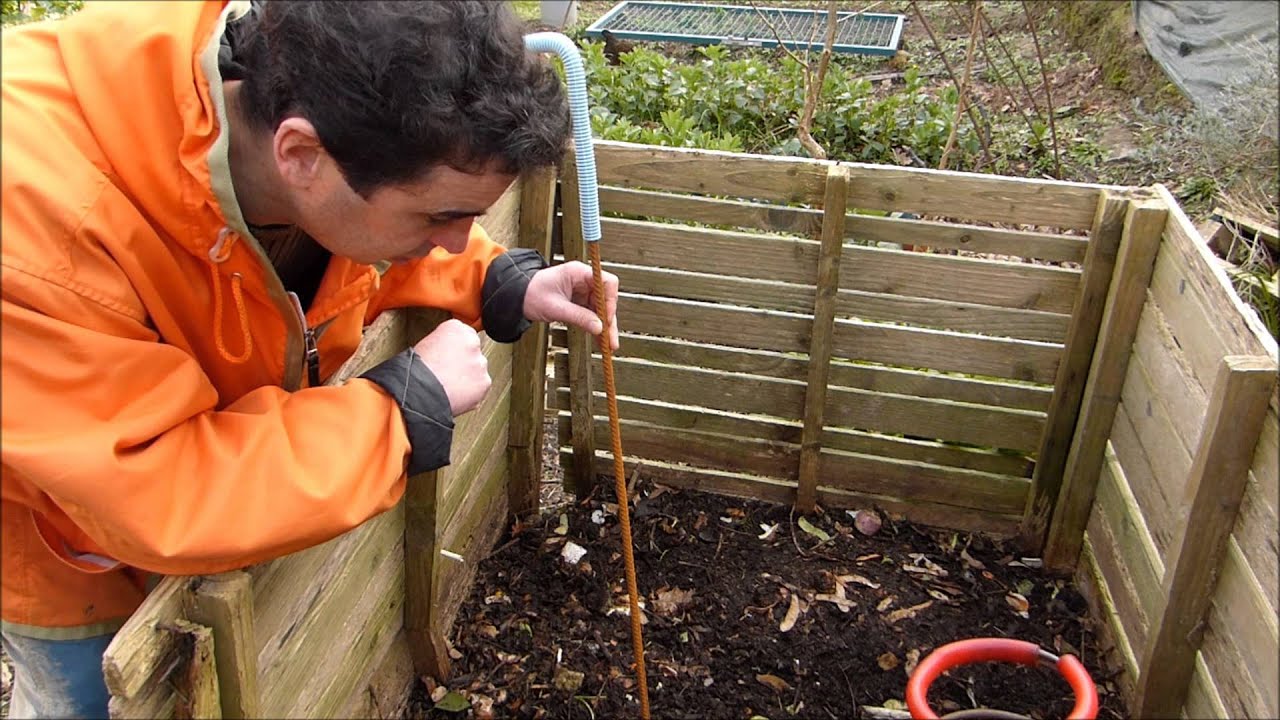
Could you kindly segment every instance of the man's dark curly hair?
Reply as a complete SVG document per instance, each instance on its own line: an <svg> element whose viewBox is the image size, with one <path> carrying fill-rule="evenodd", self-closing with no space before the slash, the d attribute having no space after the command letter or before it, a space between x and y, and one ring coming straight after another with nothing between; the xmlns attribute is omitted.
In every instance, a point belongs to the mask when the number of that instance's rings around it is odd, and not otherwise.
<svg viewBox="0 0 1280 720"><path fill-rule="evenodd" d="M478 172L492 163L509 175L560 162L569 134L569 113L561 82L549 64L525 50L522 25L505 2L420 0L362 1L269 0L257 4L245 24L235 55L244 72L242 95L246 118L256 128L274 131L286 116L303 116L313 124L325 149L335 159L351 187L364 197L382 186L415 180L440 163L465 172Z"/></svg>

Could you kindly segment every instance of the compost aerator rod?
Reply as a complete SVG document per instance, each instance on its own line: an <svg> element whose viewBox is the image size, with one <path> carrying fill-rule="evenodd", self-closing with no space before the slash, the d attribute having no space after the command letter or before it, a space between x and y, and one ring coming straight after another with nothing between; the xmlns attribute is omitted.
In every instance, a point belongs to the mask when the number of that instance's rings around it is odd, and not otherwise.
<svg viewBox="0 0 1280 720"><path fill-rule="evenodd" d="M642 716L643 720L650 718L639 601L634 562L628 503L614 375L610 320L605 296L599 249L600 231L597 180L583 64L576 47L568 37L560 33L540 32L525 36L526 47L532 52L555 52L563 63L568 92L575 153L577 161L579 199L584 240L588 246L593 275L596 312L601 321L600 345L608 405L622 550L626 574L633 647ZM594 458L579 458L580 462L594 463Z"/></svg>

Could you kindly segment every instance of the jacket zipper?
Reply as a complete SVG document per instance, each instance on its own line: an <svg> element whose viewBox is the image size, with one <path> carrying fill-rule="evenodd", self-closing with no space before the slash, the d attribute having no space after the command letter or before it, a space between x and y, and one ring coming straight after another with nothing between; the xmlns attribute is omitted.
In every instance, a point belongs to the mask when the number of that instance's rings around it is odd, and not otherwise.
<svg viewBox="0 0 1280 720"><path fill-rule="evenodd" d="M309 327L300 299L296 293L289 291L288 295L303 329L304 347L303 360L308 380L308 387L317 387L321 384L320 377L320 362L317 339L315 330Z"/></svg>

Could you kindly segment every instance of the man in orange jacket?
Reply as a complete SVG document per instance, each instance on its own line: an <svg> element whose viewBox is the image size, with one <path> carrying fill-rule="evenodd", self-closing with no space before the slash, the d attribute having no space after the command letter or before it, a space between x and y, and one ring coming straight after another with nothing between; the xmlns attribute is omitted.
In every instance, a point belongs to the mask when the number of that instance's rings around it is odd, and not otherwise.
<svg viewBox="0 0 1280 720"><path fill-rule="evenodd" d="M511 343L534 321L567 322L599 335L596 302L615 312L617 280L606 276L606 298L593 297L590 268L578 262L549 267L535 252L503 249L473 223L524 172L556 163L565 148L569 121L563 91L550 66L524 50L522 30L504 3L474 2L102 3L65 19L6 30L3 42L2 382L3 640L17 667L11 717L106 716L100 654L114 631L140 603L154 574L212 574L265 561L329 540L397 504L409 475L448 464L453 418L477 406L490 384L477 332ZM345 385L322 384L355 350L363 328L384 310L409 306L443 307L454 316L414 347Z"/></svg>

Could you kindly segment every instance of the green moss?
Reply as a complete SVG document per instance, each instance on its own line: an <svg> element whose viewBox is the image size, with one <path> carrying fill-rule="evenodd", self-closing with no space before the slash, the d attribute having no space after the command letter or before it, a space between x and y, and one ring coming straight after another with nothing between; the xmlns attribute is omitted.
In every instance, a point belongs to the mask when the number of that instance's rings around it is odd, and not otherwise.
<svg viewBox="0 0 1280 720"><path fill-rule="evenodd" d="M1077 49L1086 53L1100 66L1105 83L1110 87L1140 98L1150 107L1164 107L1186 103L1185 99L1146 50L1134 27L1130 3L1111 0L1052 0L1040 5L1051 7L1054 12L1041 12L1047 22Z"/></svg>

